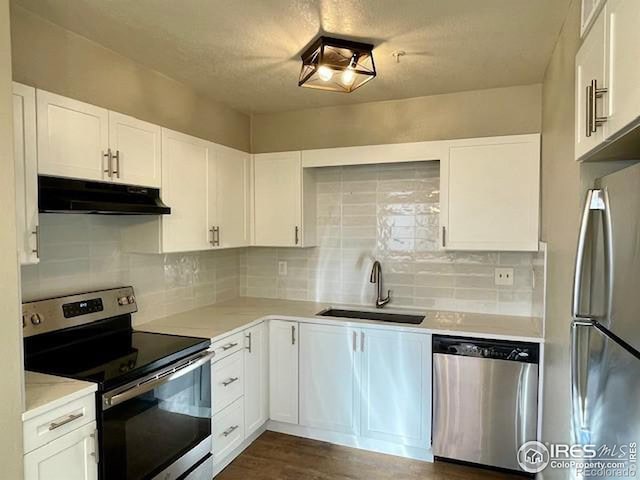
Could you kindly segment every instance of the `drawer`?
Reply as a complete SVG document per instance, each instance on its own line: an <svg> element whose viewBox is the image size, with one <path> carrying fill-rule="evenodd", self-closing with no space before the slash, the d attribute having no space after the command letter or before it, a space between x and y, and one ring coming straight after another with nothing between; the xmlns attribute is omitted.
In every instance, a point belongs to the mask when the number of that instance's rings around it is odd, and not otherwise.
<svg viewBox="0 0 640 480"><path fill-rule="evenodd" d="M243 398L240 398L213 417L213 423L212 431L213 439L213 454L216 463L223 459L243 442L244 438L244 407Z"/></svg>
<svg viewBox="0 0 640 480"><path fill-rule="evenodd" d="M239 332L235 334L218 341L214 342L212 346L215 352L215 361L222 359L244 348L244 332Z"/></svg>
<svg viewBox="0 0 640 480"><path fill-rule="evenodd" d="M244 372L243 368L244 362L244 356L243 352L236 352L236 353L214 363L212 373L212 391L213 413L216 414L243 395L244 391Z"/></svg>
<svg viewBox="0 0 640 480"><path fill-rule="evenodd" d="M95 395L91 394L50 410L36 417L23 421L24 452L28 453L78 428L96 420L95 408Z"/></svg>

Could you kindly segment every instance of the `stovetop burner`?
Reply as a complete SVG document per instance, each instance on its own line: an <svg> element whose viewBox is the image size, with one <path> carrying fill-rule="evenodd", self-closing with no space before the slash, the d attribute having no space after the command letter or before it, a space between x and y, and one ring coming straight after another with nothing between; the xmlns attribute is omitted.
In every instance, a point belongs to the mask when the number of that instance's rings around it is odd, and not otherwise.
<svg viewBox="0 0 640 480"><path fill-rule="evenodd" d="M98 383L100 391L105 391L117 387L207 348L210 343L209 339L135 331L131 326L131 312L136 310L132 287L57 298L23 304L23 319L37 318L40 323L30 323L27 328L30 334L25 338L25 366L27 370L84 380ZM38 326L42 326L43 333L38 333ZM99 303L102 308L94 308ZM114 315L122 311L127 313Z"/></svg>

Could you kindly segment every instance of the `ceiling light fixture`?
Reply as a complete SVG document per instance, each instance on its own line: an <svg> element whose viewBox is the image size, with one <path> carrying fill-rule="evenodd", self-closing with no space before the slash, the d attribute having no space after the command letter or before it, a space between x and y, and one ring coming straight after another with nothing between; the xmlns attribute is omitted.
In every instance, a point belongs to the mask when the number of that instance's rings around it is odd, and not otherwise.
<svg viewBox="0 0 640 480"><path fill-rule="evenodd" d="M349 93L358 88L376 76L376 71L372 53L373 45L369 44L321 36L310 45L301 56L302 66L298 86Z"/></svg>

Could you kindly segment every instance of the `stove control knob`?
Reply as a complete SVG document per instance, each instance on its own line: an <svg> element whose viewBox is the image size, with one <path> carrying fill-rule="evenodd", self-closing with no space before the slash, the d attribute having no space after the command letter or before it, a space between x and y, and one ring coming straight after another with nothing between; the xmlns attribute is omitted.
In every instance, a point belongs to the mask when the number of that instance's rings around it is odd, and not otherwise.
<svg viewBox="0 0 640 480"><path fill-rule="evenodd" d="M132 295L131 295L127 297L128 304L134 304L136 301L135 297Z"/></svg>
<svg viewBox="0 0 640 480"><path fill-rule="evenodd" d="M127 305L128 303L128 298L125 296L121 297L118 297L117 301L119 306Z"/></svg>
<svg viewBox="0 0 640 480"><path fill-rule="evenodd" d="M43 318L39 313L35 313L31 315L30 320L33 325L39 325L42 323L43 319Z"/></svg>

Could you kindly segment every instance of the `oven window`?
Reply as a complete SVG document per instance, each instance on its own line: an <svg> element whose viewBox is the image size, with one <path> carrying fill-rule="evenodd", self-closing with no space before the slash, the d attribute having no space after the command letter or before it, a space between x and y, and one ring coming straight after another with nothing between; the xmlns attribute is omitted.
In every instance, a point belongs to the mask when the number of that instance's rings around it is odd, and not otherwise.
<svg viewBox="0 0 640 480"><path fill-rule="evenodd" d="M103 417L102 433L103 457L101 461L104 480L120 479L133 480L152 478L211 435L211 406L210 363L202 367L105 411Z"/></svg>

